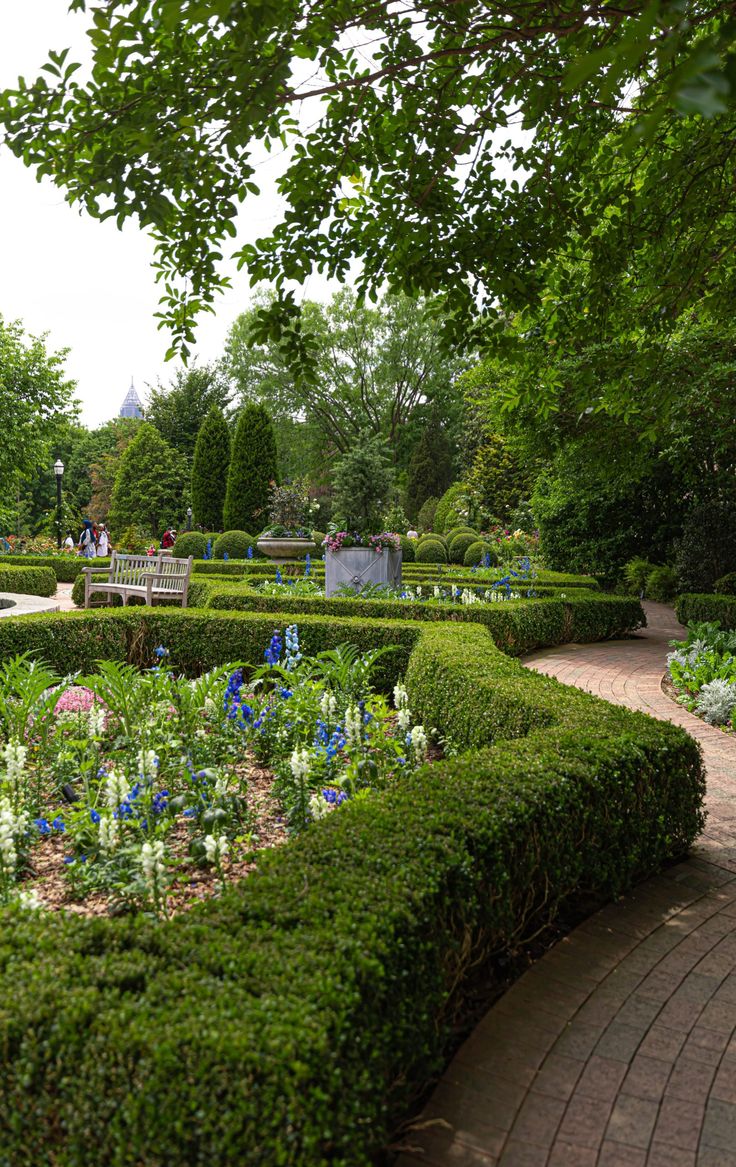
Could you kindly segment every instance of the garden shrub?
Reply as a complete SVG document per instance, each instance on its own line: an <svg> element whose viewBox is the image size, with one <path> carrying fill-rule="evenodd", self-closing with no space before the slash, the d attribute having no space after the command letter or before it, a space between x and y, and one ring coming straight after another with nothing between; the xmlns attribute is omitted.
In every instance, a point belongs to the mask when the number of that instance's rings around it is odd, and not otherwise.
<svg viewBox="0 0 736 1167"><path fill-rule="evenodd" d="M266 525L270 483L278 480L276 444L271 418L263 405L250 402L240 412L232 442L223 515L223 525L230 530L260 530Z"/></svg>
<svg viewBox="0 0 736 1167"><path fill-rule="evenodd" d="M312 533L312 539L316 544L318 553L321 555L323 551L322 545L326 537L326 533L321 531L313 530Z"/></svg>
<svg viewBox="0 0 736 1167"><path fill-rule="evenodd" d="M5 592L49 597L54 595L57 589L57 581L55 573L50 567L14 566L8 566L0 562L0 592Z"/></svg>
<svg viewBox="0 0 736 1167"><path fill-rule="evenodd" d="M677 592L677 575L673 567L661 566L652 569L646 578L645 593L648 599L659 602L668 603L674 598Z"/></svg>
<svg viewBox="0 0 736 1167"><path fill-rule="evenodd" d="M466 502L468 494L468 489L465 483L459 482L451 485L440 499L435 510L434 521L434 529L439 532L448 531L457 526L463 521L468 519ZM459 508L462 504L465 513L460 514Z"/></svg>
<svg viewBox="0 0 736 1167"><path fill-rule="evenodd" d="M459 533L451 539L449 549L449 562L460 565L464 564L465 554L469 548L479 541L478 535L474 533Z"/></svg>
<svg viewBox="0 0 736 1167"><path fill-rule="evenodd" d="M478 566L486 561L487 556L489 564L493 566L497 565L499 561L498 553L487 541L478 539L473 542L466 548L463 561L464 565L468 567Z"/></svg>
<svg viewBox="0 0 736 1167"><path fill-rule="evenodd" d="M432 563L447 563L447 551L445 546L439 540L431 539L427 539L417 545L416 554L416 562L425 564Z"/></svg>
<svg viewBox="0 0 736 1167"><path fill-rule="evenodd" d="M730 572L716 580L714 586L714 590L715 594L736 596L736 572Z"/></svg>
<svg viewBox="0 0 736 1167"><path fill-rule="evenodd" d="M414 562L416 556L417 540L410 539L403 534L400 538L402 557L403 564Z"/></svg>
<svg viewBox="0 0 736 1167"><path fill-rule="evenodd" d="M228 530L218 537L213 546L212 551L214 559L223 559L226 553L231 560L243 560L247 558L248 549L252 547L254 554L256 550L256 539L244 531L236 530Z"/></svg>
<svg viewBox="0 0 736 1167"><path fill-rule="evenodd" d="M589 902L617 896L687 848L702 827L703 771L697 744L680 728L612 705L528 671L501 655L483 629L469 626L395 624L384 635L405 640L403 660L412 709L469 755L443 760L365 800L356 800L283 847L261 854L256 872L220 897L162 924L142 918L101 919L9 912L0 952L0 1000L13 1005L0 1011L0 1124L7 1167L99 1167L99 1142L89 1131L104 1131L106 1167L181 1163L225 1167L234 1163L366 1167L385 1141L389 1122L439 1069L461 1001L465 973L488 953L523 947L583 888ZM127 630L130 645L165 643L186 654L192 634L206 659L244 649L256 660L270 634L273 616L203 618L202 614L147 611L19 620L13 637L0 627L2 656L19 632L39 643L41 629L54 625L92 636ZM329 620L299 622L321 645L357 638L361 623ZM363 626L362 645L381 629L380 621Z"/></svg>
<svg viewBox="0 0 736 1167"><path fill-rule="evenodd" d="M203 560L205 556L207 547L207 536L199 532L193 531L188 531L178 535L173 548L173 556L180 558L187 558L192 555L196 560Z"/></svg>
<svg viewBox="0 0 736 1167"><path fill-rule="evenodd" d="M736 597L728 595L684 593L677 596L675 608L678 621L682 624L705 622L719 622L722 629L736 629Z"/></svg>
<svg viewBox="0 0 736 1167"><path fill-rule="evenodd" d="M449 545L446 537L440 534L434 533L428 533L420 536L417 542L417 546L421 545L425 542L429 541L438 542L447 550Z"/></svg>
<svg viewBox="0 0 736 1167"><path fill-rule="evenodd" d="M458 526L447 532L445 538L449 546L457 535L463 535L468 534L473 535L476 539L480 539L480 534L472 528L464 526Z"/></svg>
<svg viewBox="0 0 736 1167"><path fill-rule="evenodd" d="M655 565L647 560L640 557L634 557L625 564L623 570L623 579L628 591L641 595L645 594L647 580L651 572L655 570Z"/></svg>

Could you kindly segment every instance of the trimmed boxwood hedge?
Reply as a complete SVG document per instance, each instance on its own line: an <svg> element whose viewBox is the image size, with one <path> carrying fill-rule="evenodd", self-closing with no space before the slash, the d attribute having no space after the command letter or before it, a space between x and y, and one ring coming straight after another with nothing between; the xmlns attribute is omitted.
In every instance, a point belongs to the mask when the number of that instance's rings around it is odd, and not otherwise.
<svg viewBox="0 0 736 1167"><path fill-rule="evenodd" d="M20 566L10 566L0 563L0 592L16 593L48 597L54 595L57 589L57 579L52 569L48 567Z"/></svg>
<svg viewBox="0 0 736 1167"><path fill-rule="evenodd" d="M724 631L736 628L736 596L710 594L684 593L677 597L675 608L677 619L684 625L693 622L719 622Z"/></svg>
<svg viewBox="0 0 736 1167"><path fill-rule="evenodd" d="M639 600L631 597L601 596L592 593L560 599L504 601L497 604L459 605L426 604L353 598L270 597L246 588L210 586L209 607L217 610L302 613L330 615L334 618L395 619L402 621L480 623L488 628L497 644L512 655L520 655L540 646L570 642L588 642L622 636L646 625L646 619Z"/></svg>
<svg viewBox="0 0 736 1167"><path fill-rule="evenodd" d="M203 560L207 549L207 536L201 532L197 531L184 531L178 535L172 549L174 557L181 558L187 558L191 555L196 560Z"/></svg>
<svg viewBox="0 0 736 1167"><path fill-rule="evenodd" d="M57 582L73 582L81 572L84 567L89 565L91 561L81 556L45 556L19 555L9 555L2 560L2 567L47 567L53 569ZM107 566L110 562L109 558L101 558L93 561L98 566Z"/></svg>
<svg viewBox="0 0 736 1167"><path fill-rule="evenodd" d="M99 1167L102 1131L106 1167L176 1164L223 1167L239 1162L267 1167L366 1167L385 1139L390 1119L440 1067L466 973L484 953L522 945L581 889L594 900L614 896L686 849L702 826L703 771L698 747L682 729L611 705L527 670L503 656L480 626L384 624L383 635L404 640L411 707L468 754L437 763L365 800L354 801L285 846L264 853L248 881L166 923L7 912L0 945L0 1163L4 1167ZM213 663L265 642L274 617L138 611L5 621L0 624L2 654L13 639L2 624L28 636L55 625L73 647L81 630L121 635L138 660L141 640L165 643ZM312 650L361 635L380 643L381 624L315 619L299 621Z"/></svg>

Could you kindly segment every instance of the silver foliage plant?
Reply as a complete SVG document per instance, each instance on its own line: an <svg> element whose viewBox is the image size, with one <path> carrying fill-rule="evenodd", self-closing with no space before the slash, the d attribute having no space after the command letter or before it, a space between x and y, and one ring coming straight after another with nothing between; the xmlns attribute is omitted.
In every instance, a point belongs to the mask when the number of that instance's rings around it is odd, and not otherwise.
<svg viewBox="0 0 736 1167"><path fill-rule="evenodd" d="M695 710L705 721L713 725L722 725L729 721L732 713L736 707L736 682L719 679L715 679L703 685L698 695L698 699Z"/></svg>

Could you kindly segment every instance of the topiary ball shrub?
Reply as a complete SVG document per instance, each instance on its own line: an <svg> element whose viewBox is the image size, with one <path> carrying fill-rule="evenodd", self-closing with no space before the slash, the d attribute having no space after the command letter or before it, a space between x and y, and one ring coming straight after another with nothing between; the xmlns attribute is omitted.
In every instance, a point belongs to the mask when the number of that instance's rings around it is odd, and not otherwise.
<svg viewBox="0 0 736 1167"><path fill-rule="evenodd" d="M714 584L714 592L723 595L736 595L736 572L731 572L716 580Z"/></svg>
<svg viewBox="0 0 736 1167"><path fill-rule="evenodd" d="M256 540L246 532L237 530L227 531L218 537L213 546L213 558L222 560L227 552L228 559L235 560L241 560L247 558L248 548L252 547L255 555L256 547Z"/></svg>
<svg viewBox="0 0 736 1167"><path fill-rule="evenodd" d="M400 539L402 555L402 559L404 563L414 562L416 557L417 541L410 539L406 536L402 535Z"/></svg>
<svg viewBox="0 0 736 1167"><path fill-rule="evenodd" d="M483 540L476 540L469 545L465 553L463 561L464 565L469 567L478 566L485 561L486 555L490 556L489 565L495 567L498 563L498 554L491 544Z"/></svg>
<svg viewBox="0 0 736 1167"><path fill-rule="evenodd" d="M322 545L326 536L325 532L315 530L311 531L312 540L316 545L319 553L322 554L324 549L323 549Z"/></svg>
<svg viewBox="0 0 736 1167"><path fill-rule="evenodd" d="M428 539L417 545L415 558L417 563L448 563L447 551L443 543L438 540Z"/></svg>
<svg viewBox="0 0 736 1167"><path fill-rule="evenodd" d="M476 540L480 538L479 532L472 528L465 526L457 526L444 535L449 547L458 535L463 535L468 534L473 535Z"/></svg>
<svg viewBox="0 0 736 1167"><path fill-rule="evenodd" d="M459 533L450 541L449 548L449 562L460 565L464 564L466 552L470 546L480 541L477 533Z"/></svg>
<svg viewBox="0 0 736 1167"><path fill-rule="evenodd" d="M418 546L427 541L439 542L444 548L447 553L448 549L448 541L443 535L435 533L427 533L429 534L422 535L417 542Z"/></svg>
<svg viewBox="0 0 736 1167"><path fill-rule="evenodd" d="M192 531L181 533L176 540L173 549L173 556L179 558L187 558L192 555L195 559L204 559L207 545L207 537L200 532Z"/></svg>

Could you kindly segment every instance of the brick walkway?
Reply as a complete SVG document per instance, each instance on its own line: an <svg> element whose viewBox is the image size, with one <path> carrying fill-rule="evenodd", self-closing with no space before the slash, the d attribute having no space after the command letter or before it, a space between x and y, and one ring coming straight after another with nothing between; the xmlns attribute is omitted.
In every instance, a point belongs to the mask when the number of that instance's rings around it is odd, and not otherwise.
<svg viewBox="0 0 736 1167"><path fill-rule="evenodd" d="M685 726L703 745L708 773L708 825L689 860L641 884L631 896L598 912L538 961L487 1014L451 1062L420 1119L424 1125L410 1135L396 1167L621 1167L736 1167L736 739L708 726L669 701L660 688L668 641L683 633L669 608L647 603L649 628L633 640L591 645L570 645L536 654L525 663L611 701Z"/></svg>

